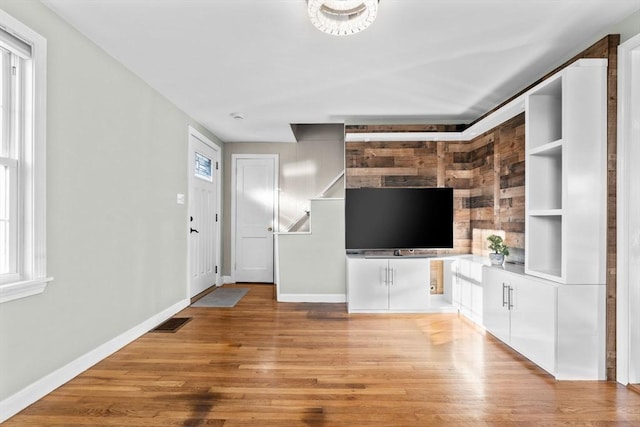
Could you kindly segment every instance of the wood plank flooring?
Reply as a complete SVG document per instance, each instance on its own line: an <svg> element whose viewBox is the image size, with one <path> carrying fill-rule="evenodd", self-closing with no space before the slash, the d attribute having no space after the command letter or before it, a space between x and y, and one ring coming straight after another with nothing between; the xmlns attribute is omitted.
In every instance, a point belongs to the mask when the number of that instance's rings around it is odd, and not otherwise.
<svg viewBox="0 0 640 427"><path fill-rule="evenodd" d="M187 308L177 315L194 319L174 334L149 333L102 362L7 421L2 427L29 426L288 426L315 427L352 426L574 426L640 426L640 395L612 382L556 382L551 376L457 315L347 315L344 304L307 304L275 303L271 286L244 285L252 288L235 308Z"/></svg>

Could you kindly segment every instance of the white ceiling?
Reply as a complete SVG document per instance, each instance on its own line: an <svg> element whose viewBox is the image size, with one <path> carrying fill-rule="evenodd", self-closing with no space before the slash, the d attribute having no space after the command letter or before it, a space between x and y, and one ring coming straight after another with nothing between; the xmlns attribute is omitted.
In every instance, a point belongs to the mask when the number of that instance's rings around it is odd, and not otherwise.
<svg viewBox="0 0 640 427"><path fill-rule="evenodd" d="M44 0L44 3L225 142L295 142L289 123L458 123L472 121L597 40L615 24L640 8L640 0L380 0L378 19L363 33L345 37L328 36L312 27L306 16L306 0ZM234 120L231 113L241 113L245 120Z"/></svg>

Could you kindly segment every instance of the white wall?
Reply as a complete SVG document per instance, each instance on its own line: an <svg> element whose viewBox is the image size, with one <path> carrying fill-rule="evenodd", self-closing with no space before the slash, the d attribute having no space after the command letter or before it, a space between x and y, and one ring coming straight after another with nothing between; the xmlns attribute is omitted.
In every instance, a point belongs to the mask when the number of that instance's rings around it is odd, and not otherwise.
<svg viewBox="0 0 640 427"><path fill-rule="evenodd" d="M638 34L640 34L640 9L613 27L608 33L613 34L620 34L621 38L621 44Z"/></svg>
<svg viewBox="0 0 640 427"><path fill-rule="evenodd" d="M282 231L309 207L309 199L315 196L327 186L344 168L344 142L341 138L328 141L314 141L294 143L227 143L224 148L223 193L224 200L231 201L231 154L278 154L280 167L279 176L280 194L279 192L280 231ZM231 207L229 202L224 205L223 220L223 274L229 276L231 271L230 251L231 243ZM331 197L342 197L345 192L341 191L331 193Z"/></svg>
<svg viewBox="0 0 640 427"><path fill-rule="evenodd" d="M185 114L37 1L0 0L0 8L44 36L48 40L47 147L47 227L48 275L55 277L44 293L0 305L0 403L35 382L112 339L186 299L187 205L176 205L176 193L187 193L186 155L188 124L206 132Z"/></svg>
<svg viewBox="0 0 640 427"><path fill-rule="evenodd" d="M346 302L346 271L344 207L344 199L316 199L311 202L310 233L282 233L277 236L278 269L277 291L278 301L291 302Z"/></svg>

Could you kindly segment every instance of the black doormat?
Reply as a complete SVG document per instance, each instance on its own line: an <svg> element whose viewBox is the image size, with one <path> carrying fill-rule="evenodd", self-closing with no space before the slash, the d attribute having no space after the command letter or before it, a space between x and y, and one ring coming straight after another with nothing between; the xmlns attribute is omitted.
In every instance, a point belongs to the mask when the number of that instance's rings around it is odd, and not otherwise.
<svg viewBox="0 0 640 427"><path fill-rule="evenodd" d="M149 332L164 332L173 333L175 332L187 323L193 318L189 317L175 317L167 320L154 328Z"/></svg>

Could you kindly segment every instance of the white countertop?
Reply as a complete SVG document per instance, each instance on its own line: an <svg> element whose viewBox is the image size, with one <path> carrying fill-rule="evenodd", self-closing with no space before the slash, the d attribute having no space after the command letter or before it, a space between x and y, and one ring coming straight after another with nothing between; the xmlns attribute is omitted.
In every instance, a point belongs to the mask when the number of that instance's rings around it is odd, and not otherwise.
<svg viewBox="0 0 640 427"><path fill-rule="evenodd" d="M488 268L494 268L499 269L516 274L524 275L524 265L520 264L506 263L501 267L491 265L490 260L486 257L470 254L435 255L421 254L395 256L391 255L357 254L349 254L346 256L353 258L385 259L406 259L421 258L435 260L447 260L464 259L484 266Z"/></svg>

